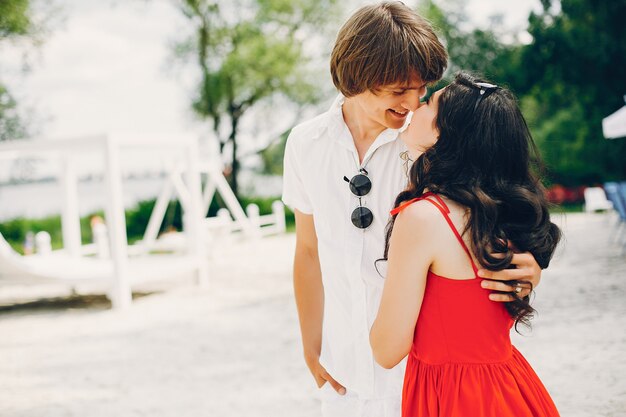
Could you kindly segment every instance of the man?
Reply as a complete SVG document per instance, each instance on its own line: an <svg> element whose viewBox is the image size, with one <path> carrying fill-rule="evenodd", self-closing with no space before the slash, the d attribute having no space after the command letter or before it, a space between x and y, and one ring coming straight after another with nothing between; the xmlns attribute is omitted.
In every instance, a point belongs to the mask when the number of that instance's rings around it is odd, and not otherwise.
<svg viewBox="0 0 626 417"><path fill-rule="evenodd" d="M380 302L385 270L377 271L375 261L383 256L384 231L394 199L407 183L406 146L397 138L412 112L417 109L428 85L440 79L447 65L447 53L428 22L400 2L384 2L377 5L363 7L350 17L339 32L331 57L331 72L334 83L341 93L327 112L294 128L288 140L285 154L283 201L294 210L296 219L296 249L294 263L294 288L300 323L305 360L321 392L323 417L399 417L404 365L387 371L376 364L371 353L368 336ZM530 281L535 286L540 279L540 268L530 254L519 254L513 259L518 269L482 275L497 281L485 281L485 287L497 291L489 296L493 301L509 301L516 288L501 282L513 279ZM517 295L526 296L527 289Z"/></svg>

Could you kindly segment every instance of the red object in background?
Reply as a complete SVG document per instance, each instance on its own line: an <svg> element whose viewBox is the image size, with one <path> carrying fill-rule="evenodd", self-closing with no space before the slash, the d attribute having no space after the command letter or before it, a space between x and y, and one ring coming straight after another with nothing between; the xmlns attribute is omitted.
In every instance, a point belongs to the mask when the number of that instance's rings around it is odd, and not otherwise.
<svg viewBox="0 0 626 417"><path fill-rule="evenodd" d="M555 184L547 189L547 197L550 202L556 204L561 204L564 202L565 198L565 189L562 185Z"/></svg>
<svg viewBox="0 0 626 417"><path fill-rule="evenodd" d="M547 197L550 202L556 204L561 204L566 203L570 204L575 203L584 203L584 191L588 186L566 187L559 184L555 184L547 189Z"/></svg>

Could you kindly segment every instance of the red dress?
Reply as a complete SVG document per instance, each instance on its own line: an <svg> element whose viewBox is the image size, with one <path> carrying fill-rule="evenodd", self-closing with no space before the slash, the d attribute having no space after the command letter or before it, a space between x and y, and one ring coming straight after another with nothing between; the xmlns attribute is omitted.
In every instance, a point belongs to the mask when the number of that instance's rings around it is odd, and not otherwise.
<svg viewBox="0 0 626 417"><path fill-rule="evenodd" d="M402 417L550 417L560 415L545 388L529 364L511 343L509 334L513 322L503 304L489 300L487 291L480 286L481 280L477 275L477 269L463 240L448 216L449 210L445 203L436 195L428 193L421 197L404 203L391 212L395 214L411 203L423 199L431 203L440 210L469 257L475 274L473 279L457 280L439 276L429 271L423 301L416 326L413 343L408 359L404 382L402 401Z"/></svg>

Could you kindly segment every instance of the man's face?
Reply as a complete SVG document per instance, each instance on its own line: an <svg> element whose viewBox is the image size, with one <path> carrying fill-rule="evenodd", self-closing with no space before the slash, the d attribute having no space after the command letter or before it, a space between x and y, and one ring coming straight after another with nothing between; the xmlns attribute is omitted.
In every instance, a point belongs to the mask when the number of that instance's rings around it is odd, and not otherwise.
<svg viewBox="0 0 626 417"><path fill-rule="evenodd" d="M415 111L420 105L420 99L426 92L426 84L415 76L408 84L402 84L398 83L380 87L374 91L366 91L354 97L355 101L369 120L369 121L379 125L385 128L398 129L403 126L410 111Z"/></svg>

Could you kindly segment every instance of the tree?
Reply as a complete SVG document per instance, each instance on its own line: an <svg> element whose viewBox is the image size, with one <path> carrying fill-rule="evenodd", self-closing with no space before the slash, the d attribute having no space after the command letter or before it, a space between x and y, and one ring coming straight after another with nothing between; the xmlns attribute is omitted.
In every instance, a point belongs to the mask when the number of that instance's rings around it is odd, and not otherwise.
<svg viewBox="0 0 626 417"><path fill-rule="evenodd" d="M542 0L543 9L541 13L531 15L529 19L529 31L534 41L523 49L521 67L527 76L521 91L527 95L524 108L529 110L529 121L536 127L533 131L535 138L545 153L545 158L552 171L554 180L566 184L592 183L626 178L626 140L607 141L602 136L601 120L624 105L623 96L626 92L626 79L623 75L626 67L626 27L622 19L626 14L626 0L561 0L559 9L552 0Z"/></svg>
<svg viewBox="0 0 626 417"><path fill-rule="evenodd" d="M611 179L626 179L626 140L607 141L602 136L601 120L621 107L626 89L626 80L623 75L626 64L626 26L622 23L626 12L626 0L564 0L560 1L542 0L543 10L539 13L530 13L528 30L533 42L525 45L501 28L498 17L493 17L491 28L484 30L473 28L463 10L463 4L458 0L441 0L435 4L431 1L424 2L423 12L440 30L447 43L452 71L462 69L479 72L496 83L510 87L520 99L522 109L548 168L551 180L567 185L593 184Z"/></svg>
<svg viewBox="0 0 626 417"><path fill-rule="evenodd" d="M283 160L286 147L286 144L291 128L279 135L276 141L271 143L259 152L263 162L263 173L271 175L283 175Z"/></svg>
<svg viewBox="0 0 626 417"><path fill-rule="evenodd" d="M319 78L306 66L311 60L311 54L305 51L305 46L311 44L311 37L324 28L335 7L336 0L247 0L214 2L209 0L179 0L180 9L193 25L194 31L192 37L178 45L178 54L186 58L192 53L201 73L196 96L193 101L193 109L199 115L210 120L223 154L229 147L231 165L230 182L234 192L238 192L237 175L240 169L238 134L241 120L245 113L261 102L280 95L297 104L316 102L320 90L315 86Z"/></svg>
<svg viewBox="0 0 626 417"><path fill-rule="evenodd" d="M29 36L33 33L34 27L31 17L30 3L29 0L4 0L0 2L0 44L9 40L13 40ZM7 87L3 84L0 78L0 141L21 138L27 136L27 129L24 122L18 112L17 103Z"/></svg>
<svg viewBox="0 0 626 417"><path fill-rule="evenodd" d="M26 126L18 112L17 103L15 99L4 85L0 84L0 141L23 138L28 135Z"/></svg>
<svg viewBox="0 0 626 417"><path fill-rule="evenodd" d="M519 83L518 76L521 46L515 35L506 30L503 26L502 17L497 15L490 17L490 29L481 29L474 26L465 11L465 2L458 0L441 0L436 3L431 0L426 0L420 4L419 13L431 21L445 42L449 55L449 68L445 75L448 80L459 70L470 71L484 76L497 83L506 85L515 90ZM502 42L504 38L508 38L509 42Z"/></svg>

